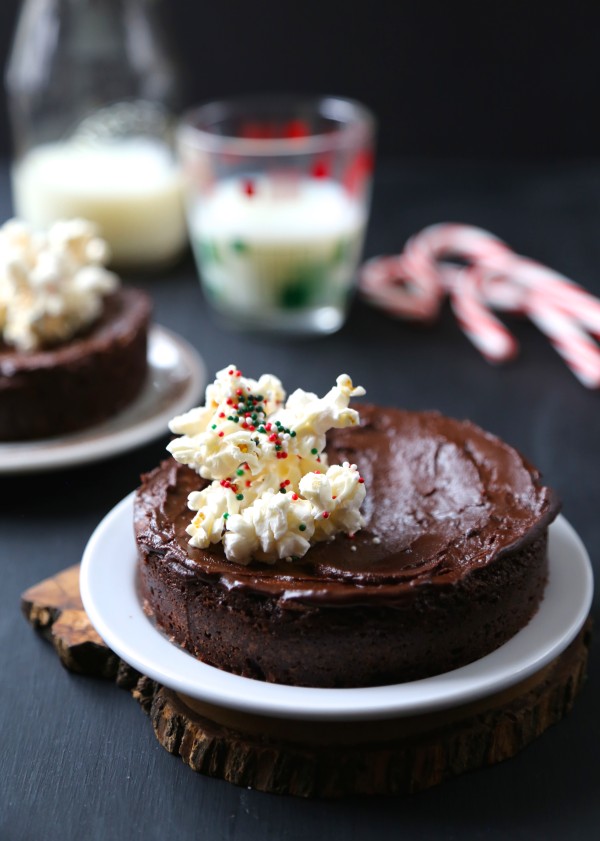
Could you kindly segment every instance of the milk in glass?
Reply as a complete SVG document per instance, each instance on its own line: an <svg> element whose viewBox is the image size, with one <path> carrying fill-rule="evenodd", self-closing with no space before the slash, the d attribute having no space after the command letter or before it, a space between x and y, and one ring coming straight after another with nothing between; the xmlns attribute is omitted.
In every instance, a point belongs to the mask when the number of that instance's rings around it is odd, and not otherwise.
<svg viewBox="0 0 600 841"><path fill-rule="evenodd" d="M40 145L27 152L13 168L13 191L16 214L36 227L44 229L57 219L81 217L94 221L109 244L113 262L123 267L154 268L171 262L182 252L187 238L182 195L181 174L167 146L153 138L136 137L127 139L88 143L75 140Z"/></svg>
<svg viewBox="0 0 600 841"><path fill-rule="evenodd" d="M200 265L205 291L215 307L238 323L257 327L278 325L281 330L310 330L316 327L323 332L337 329L343 320L362 246L366 219L364 204L351 196L341 185L330 179L298 176L294 179L262 175L229 178L217 183L211 191L191 204L189 218L192 245Z"/></svg>

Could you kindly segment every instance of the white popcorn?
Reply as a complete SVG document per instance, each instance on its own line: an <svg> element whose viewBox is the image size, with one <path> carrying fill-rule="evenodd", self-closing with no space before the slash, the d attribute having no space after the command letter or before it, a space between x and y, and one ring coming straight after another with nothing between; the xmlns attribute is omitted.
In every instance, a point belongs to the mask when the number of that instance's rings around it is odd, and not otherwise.
<svg viewBox="0 0 600 841"><path fill-rule="evenodd" d="M34 232L27 224L12 219L0 228L0 331L5 342L22 351L32 351L44 346L67 340L97 319L102 311L102 298L117 288L118 278L103 267L108 257L107 244L98 237L95 226L85 219L56 222L45 234Z"/></svg>
<svg viewBox="0 0 600 841"><path fill-rule="evenodd" d="M239 504L235 505L235 500L227 490L218 484L212 484L200 492L194 492L189 495L188 504L190 508L198 512L187 528L187 533L191 535L190 545L205 549L209 545L221 541L227 517L239 510Z"/></svg>
<svg viewBox="0 0 600 841"><path fill-rule="evenodd" d="M348 406L351 397L364 394L364 388L354 387L348 375L338 377L336 386L322 398L298 389L284 404L285 394L280 381L272 375L262 375L258 381L244 377L235 365L230 365L217 373L215 381L206 388L206 404L173 419L170 424L171 431L182 436L171 441L167 448L178 461L191 467L212 483L203 491L189 495L188 506L197 513L187 529L193 546L204 548L222 540L227 558L242 564L254 559L270 562L283 558L301 558L312 542L327 539L341 531L353 533L364 524L359 509L366 492L355 465L328 466L324 452L326 431L359 423L358 413Z"/></svg>
<svg viewBox="0 0 600 841"><path fill-rule="evenodd" d="M352 534L363 526L363 519L359 509L367 492L355 465L350 465L346 462L342 466L336 465L330 466L325 474L310 473L303 477L299 485L300 493L311 503L315 525L315 539L326 539L341 531Z"/></svg>
<svg viewBox="0 0 600 841"><path fill-rule="evenodd" d="M228 520L224 540L225 549L228 559L247 564L252 558L273 563L277 558L302 557L308 550L314 527L310 506L306 501L298 498L294 501L289 493L284 495L270 491L263 496L255 499L253 504Z"/></svg>

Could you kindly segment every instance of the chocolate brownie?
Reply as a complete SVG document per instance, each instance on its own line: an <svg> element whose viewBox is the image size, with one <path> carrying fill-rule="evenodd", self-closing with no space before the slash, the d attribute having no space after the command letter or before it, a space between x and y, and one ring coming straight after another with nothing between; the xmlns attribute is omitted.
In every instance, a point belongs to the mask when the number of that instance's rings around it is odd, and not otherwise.
<svg viewBox="0 0 600 841"><path fill-rule="evenodd" d="M0 440L7 441L38 439L65 434L91 426L112 416L132 401L139 393L145 381L147 372L147 332L151 309L150 300L144 292L130 288L122 288L106 298L101 318L81 334L60 345L30 352L16 350L0 342Z"/></svg>
<svg viewBox="0 0 600 841"><path fill-rule="evenodd" d="M190 547L185 529L191 518L186 496L208 484L189 468L169 459L143 478L135 503L135 532L138 548L141 597L160 627L176 642L207 663L240 675L286 684L322 687L354 687L404 682L446 672L489 654L523 628L538 610L547 578L547 528L560 508L553 492L542 484L539 472L511 447L468 421L457 421L433 412L411 412L373 406L360 406L361 426L329 432L327 451L330 463L356 462L368 490L363 508L367 524L352 538L346 535L312 546L300 561L240 565L226 560L221 543L204 550Z"/></svg>

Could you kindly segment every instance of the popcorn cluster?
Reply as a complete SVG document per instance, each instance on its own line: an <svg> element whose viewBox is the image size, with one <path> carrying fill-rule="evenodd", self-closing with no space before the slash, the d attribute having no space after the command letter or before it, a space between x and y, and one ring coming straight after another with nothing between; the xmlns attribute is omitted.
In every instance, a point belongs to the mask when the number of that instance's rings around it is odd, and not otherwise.
<svg viewBox="0 0 600 841"><path fill-rule="evenodd" d="M5 342L22 351L31 351L65 341L92 323L102 314L102 298L118 286L118 277L104 268L109 256L107 244L98 236L95 226L84 219L56 222L46 233L36 232L20 220L10 220L0 228L0 334Z"/></svg>
<svg viewBox="0 0 600 841"><path fill-rule="evenodd" d="M187 529L192 546L203 548L222 541L227 559L244 564L254 559L272 563L281 558L296 560L304 555L312 543L328 539L339 532L354 533L364 524L359 508L365 496L364 484L354 464L328 466L324 450L327 430L358 424L358 411L349 408L350 397L364 395L364 388L354 387L348 375L338 376L336 385L323 397L298 389L286 399L280 380L266 373L257 381L244 377L236 367L231 365L217 373L215 382L207 387L205 405L173 419L170 424L171 431L182 436L171 441L168 448L176 460L193 468L204 478L213 480L203 491L190 493L188 501L189 508L197 512Z"/></svg>

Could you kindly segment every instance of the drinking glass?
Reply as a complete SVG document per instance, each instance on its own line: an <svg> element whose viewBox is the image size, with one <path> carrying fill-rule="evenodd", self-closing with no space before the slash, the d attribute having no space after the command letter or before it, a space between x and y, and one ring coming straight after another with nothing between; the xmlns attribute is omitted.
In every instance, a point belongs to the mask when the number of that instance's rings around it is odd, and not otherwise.
<svg viewBox="0 0 600 841"><path fill-rule="evenodd" d="M109 244L114 262L121 268L147 270L169 265L181 256L187 244L180 172L172 145L173 115L179 108L179 81L177 69L167 50L158 13L159 3L152 0L23 0L5 78L14 145L12 176L15 213L36 228L46 228L58 219L81 216L94 221Z"/></svg>
<svg viewBox="0 0 600 841"><path fill-rule="evenodd" d="M177 141L187 195L188 230L207 299L229 325L259 331L300 334L329 333L339 329L344 322L361 253L368 214L373 160L374 120L368 109L355 101L331 97L313 98L264 96L209 103L185 113L178 130Z"/></svg>

